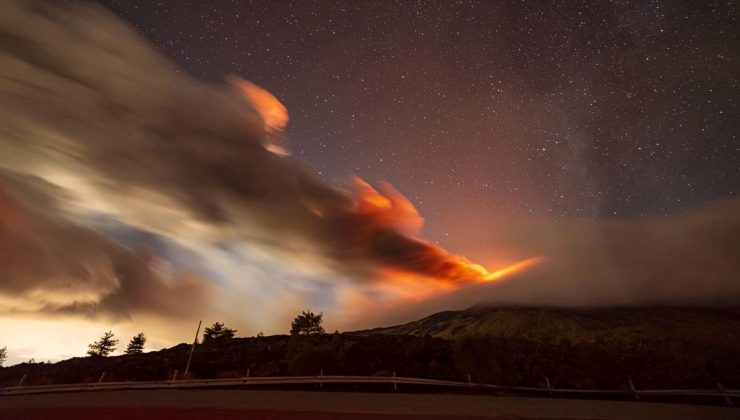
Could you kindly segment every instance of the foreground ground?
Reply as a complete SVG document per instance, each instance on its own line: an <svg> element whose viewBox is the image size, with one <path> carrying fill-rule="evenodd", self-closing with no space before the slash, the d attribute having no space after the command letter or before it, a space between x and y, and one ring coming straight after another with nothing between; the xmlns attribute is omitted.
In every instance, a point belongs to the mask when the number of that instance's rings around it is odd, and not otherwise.
<svg viewBox="0 0 740 420"><path fill-rule="evenodd" d="M147 391L106 391L8 396L0 397L0 418L27 419L53 418L57 420L70 419L198 419L219 418L282 419L392 419L524 418L623 419L740 419L740 408L674 404L532 398L465 395L421 395L417 394L246 390L151 390Z"/></svg>
<svg viewBox="0 0 740 420"><path fill-rule="evenodd" d="M549 384L557 388L629 390L628 378L640 389L717 389L717 382L727 389L740 389L740 307L707 309L663 307L580 309L475 306L464 311L445 311L405 325L367 331L327 334L309 337L284 335L236 338L212 341L195 347L187 379L216 379L255 376L269 377L327 375L396 376L544 388ZM103 357L78 357L54 363L29 361L0 369L0 387L15 387L24 378L24 386L97 382L103 374L106 382L169 380L188 363L192 344L183 343L170 348L138 354Z"/></svg>

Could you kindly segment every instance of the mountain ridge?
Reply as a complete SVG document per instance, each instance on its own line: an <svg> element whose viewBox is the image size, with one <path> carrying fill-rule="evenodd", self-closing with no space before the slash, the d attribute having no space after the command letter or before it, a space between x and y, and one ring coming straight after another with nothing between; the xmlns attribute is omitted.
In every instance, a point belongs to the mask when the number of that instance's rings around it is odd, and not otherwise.
<svg viewBox="0 0 740 420"><path fill-rule="evenodd" d="M363 335L376 334L430 336L448 339L454 339L466 335L487 335L501 337L511 337L516 336L543 342L593 342L599 339L608 341L617 340L644 340L653 341L667 339L697 340L730 344L734 340L740 341L740 307L673 307L669 306L582 308L502 306L479 304L463 310L438 312L418 320L392 326L356 331L350 334Z"/></svg>
<svg viewBox="0 0 740 420"><path fill-rule="evenodd" d="M718 382L733 390L740 386L740 308L621 307L617 308L580 309L478 305L461 311L443 311L406 324L363 331L305 336L273 336L243 337L204 343L195 347L188 377L203 379L254 376L299 376L320 374L357 375L389 375L393 372L404 376L517 386L546 386L546 376L554 386L588 389L625 389L627 378L633 378L643 389L713 388ZM28 385L94 382L105 372L107 381L166 380L182 370L190 358L191 345L184 343L173 347L143 354L102 357L78 357L54 363L26 363L0 368L0 386L15 386L22 376Z"/></svg>

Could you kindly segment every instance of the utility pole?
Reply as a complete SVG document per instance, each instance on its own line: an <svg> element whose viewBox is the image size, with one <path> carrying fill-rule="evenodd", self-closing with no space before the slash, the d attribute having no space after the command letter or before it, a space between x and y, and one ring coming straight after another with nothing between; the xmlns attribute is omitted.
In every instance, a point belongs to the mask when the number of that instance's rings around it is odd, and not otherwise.
<svg viewBox="0 0 740 420"><path fill-rule="evenodd" d="M183 377L187 377L188 372L194 350L197 342L200 329L201 328L202 320L200 320L198 325L193 343L191 348L186 367L184 372Z"/></svg>

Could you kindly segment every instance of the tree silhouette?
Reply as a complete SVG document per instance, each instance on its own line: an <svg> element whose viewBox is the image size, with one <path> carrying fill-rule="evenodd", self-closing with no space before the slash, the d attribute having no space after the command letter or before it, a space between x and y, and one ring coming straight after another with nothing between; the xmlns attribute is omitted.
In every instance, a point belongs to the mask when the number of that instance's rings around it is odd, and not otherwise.
<svg viewBox="0 0 740 420"><path fill-rule="evenodd" d="M144 333L140 333L133 337L128 344L124 354L130 355L135 354L139 354L143 353L144 343L145 345L146 339Z"/></svg>
<svg viewBox="0 0 740 420"><path fill-rule="evenodd" d="M7 347L2 347L4 348L0 348L0 366L1 368L7 358Z"/></svg>
<svg viewBox="0 0 740 420"><path fill-rule="evenodd" d="M323 313L315 314L309 310L303 312L295 318L291 325L290 335L317 335L322 334L325 332L321 324L323 320Z"/></svg>
<svg viewBox="0 0 740 420"><path fill-rule="evenodd" d="M216 322L210 327L206 327L204 331L203 338L203 343L214 341L228 340L234 337L236 330L234 329L226 328L223 323Z"/></svg>
<svg viewBox="0 0 740 420"><path fill-rule="evenodd" d="M118 340L113 338L114 334L110 331L107 331L101 339L89 345L89 349L86 355L93 357L104 357L108 355L116 349L115 347L118 343Z"/></svg>

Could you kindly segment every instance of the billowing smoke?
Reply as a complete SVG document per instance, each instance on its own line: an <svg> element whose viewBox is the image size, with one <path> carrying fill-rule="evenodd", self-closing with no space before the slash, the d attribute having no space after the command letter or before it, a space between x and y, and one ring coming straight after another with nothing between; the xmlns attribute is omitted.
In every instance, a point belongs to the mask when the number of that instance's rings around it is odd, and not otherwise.
<svg viewBox="0 0 740 420"><path fill-rule="evenodd" d="M92 316L100 313L127 318L130 312L181 315L208 298L210 288L206 282L193 275L172 279L164 272L157 270L157 259L154 255L142 253L136 255L100 234L65 220L55 198L63 193L60 189L39 178L0 171L0 285L2 314L47 313L84 313Z"/></svg>
<svg viewBox="0 0 740 420"><path fill-rule="evenodd" d="M283 107L267 93L237 78L222 87L205 85L177 71L124 24L100 8L87 4L64 5L32 1L4 1L0 18L0 165L2 169L0 223L7 233L0 243L3 260L0 293L23 297L25 308L89 313L99 310L125 315L128 310L176 308L181 300L202 298L203 284L191 277L162 280L150 269L152 256L142 257L137 250L129 251L85 227L90 219L102 213L124 224L178 241L209 243L244 241L257 244L286 260L329 266L351 278L375 278L379 270L390 268L448 282L482 279L487 271L413 236L422 220L404 197L389 188L386 197L360 181L350 194L328 187L287 157L279 130L288 120ZM16 302L5 310L22 310Z"/></svg>
<svg viewBox="0 0 740 420"><path fill-rule="evenodd" d="M118 244L91 222L102 215L124 225L185 245L253 244L287 266L312 265L329 268L340 277L367 280L398 272L447 285L498 278L481 267L416 237L423 221L409 201L387 184L378 191L358 179L348 192L327 186L289 157L280 129L288 122L286 111L272 96L235 77L221 87L203 84L178 71L121 22L101 8L88 4L63 4L20 0L2 2L0 14L0 313L70 313L127 316L133 313L178 314L211 303L216 284L187 271L170 270L152 250L130 249ZM421 314L485 300L508 304L595 305L666 303L737 303L740 299L738 205L732 202L672 219L639 222L599 221L504 225L491 232L479 225L488 238L478 248L526 250L518 258L544 257L545 262L503 282L468 286L437 301L429 301Z"/></svg>
<svg viewBox="0 0 740 420"><path fill-rule="evenodd" d="M734 306L740 303L740 199L736 198L707 203L670 217L636 220L603 220L586 219L529 221L525 223L502 223L496 226L495 232L481 228L480 237L470 239L482 253L505 249L545 256L543 263L496 283L477 284L413 305L405 305L388 310L377 317L357 320L364 327L393 324L419 318L440 310L463 309L479 303L520 306L588 307L662 305L675 306Z"/></svg>

